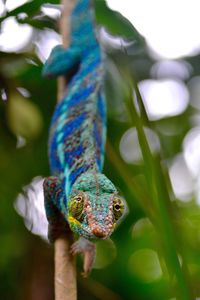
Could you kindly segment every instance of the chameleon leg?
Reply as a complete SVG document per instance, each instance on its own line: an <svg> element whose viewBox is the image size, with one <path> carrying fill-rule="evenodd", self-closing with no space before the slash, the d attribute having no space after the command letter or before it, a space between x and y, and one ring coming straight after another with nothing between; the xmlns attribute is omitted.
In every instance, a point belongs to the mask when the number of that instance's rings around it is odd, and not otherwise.
<svg viewBox="0 0 200 300"><path fill-rule="evenodd" d="M60 206L63 201L64 194L60 183L57 177L52 176L45 179L43 185L44 190L45 208L47 217L49 224L48 233L48 237L50 242L54 242L59 236L64 235L70 232L70 229L62 214L61 214L59 210ZM84 257L83 276L86 277L90 272L92 268L95 257L96 251L95 244L89 241L82 237L80 237L76 242L72 244L71 249L71 253L74 255L81 253Z"/></svg>
<svg viewBox="0 0 200 300"><path fill-rule="evenodd" d="M43 70L43 76L48 77L58 76L61 75L65 75L74 67L79 64L80 60L80 50L79 48L74 46L67 49L63 48L62 46L58 45L52 51L49 58L48 59L45 64Z"/></svg>
<svg viewBox="0 0 200 300"><path fill-rule="evenodd" d="M86 239L82 237L80 237L71 247L71 252L74 256L75 255L80 253L83 254L84 262L83 268L84 272L82 273L83 277L87 277L91 270L95 259L96 253L96 248L95 244Z"/></svg>
<svg viewBox="0 0 200 300"><path fill-rule="evenodd" d="M60 235L66 235L69 230L70 230L68 225L63 216L60 212L59 210L60 204L63 199L64 195L61 185L57 177L52 176L45 179L43 184L44 192L44 198L46 214L49 223L48 232L48 237L50 242L54 242Z"/></svg>

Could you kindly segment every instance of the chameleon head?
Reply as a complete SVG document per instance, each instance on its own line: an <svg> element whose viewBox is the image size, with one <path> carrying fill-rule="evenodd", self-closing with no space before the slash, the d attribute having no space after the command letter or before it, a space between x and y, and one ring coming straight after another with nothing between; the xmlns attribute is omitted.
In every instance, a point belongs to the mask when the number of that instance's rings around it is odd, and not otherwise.
<svg viewBox="0 0 200 300"><path fill-rule="evenodd" d="M72 188L68 203L68 220L70 227L72 231L88 239L96 239L98 238L105 239L109 237L113 231L116 225L125 213L125 202L121 197L117 195L117 190L113 184L105 175L97 173L84 173L77 179Z"/></svg>

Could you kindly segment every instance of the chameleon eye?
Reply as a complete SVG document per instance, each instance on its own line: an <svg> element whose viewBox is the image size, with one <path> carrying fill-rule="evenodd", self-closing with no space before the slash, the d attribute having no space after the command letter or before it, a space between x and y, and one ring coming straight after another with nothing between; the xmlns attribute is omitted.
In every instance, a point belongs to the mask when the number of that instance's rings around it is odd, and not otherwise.
<svg viewBox="0 0 200 300"><path fill-rule="evenodd" d="M81 219L84 206L84 196L82 195L78 195L70 199L69 211L72 216L73 217L78 220L80 220Z"/></svg>
<svg viewBox="0 0 200 300"><path fill-rule="evenodd" d="M78 202L82 202L83 200L83 196L81 195L76 196L74 197L74 201Z"/></svg>
<svg viewBox="0 0 200 300"><path fill-rule="evenodd" d="M124 204L121 198L117 197L114 197L113 202L113 213L115 221L118 221L122 216L124 212Z"/></svg>

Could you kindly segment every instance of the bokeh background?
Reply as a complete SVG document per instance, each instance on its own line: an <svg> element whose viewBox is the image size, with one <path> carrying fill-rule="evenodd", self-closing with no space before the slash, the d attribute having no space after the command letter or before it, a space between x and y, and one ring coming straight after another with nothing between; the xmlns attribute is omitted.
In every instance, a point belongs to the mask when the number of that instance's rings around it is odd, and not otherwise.
<svg viewBox="0 0 200 300"><path fill-rule="evenodd" d="M173 1L145 0L95 0L95 5L99 39L106 54L106 76L105 81L108 112L108 139L104 171L117 186L128 203L129 213L110 240L97 243L97 257L94 270L87 280L78 275L78 291L79 299L96 299L175 300L200 299L200 134L200 20L199 16L200 4L198 0ZM61 42L57 24L61 8L57 0L36 0L32 1L16 0L0 0L0 7L0 148L0 298L6 300L50 300L54 299L53 284L53 250L47 241L47 222L44 214L42 186L43 178L49 174L47 151L48 128L56 101L56 82L44 80L41 76L42 65L53 47ZM78 273L81 273L82 263L79 258L77 262Z"/></svg>

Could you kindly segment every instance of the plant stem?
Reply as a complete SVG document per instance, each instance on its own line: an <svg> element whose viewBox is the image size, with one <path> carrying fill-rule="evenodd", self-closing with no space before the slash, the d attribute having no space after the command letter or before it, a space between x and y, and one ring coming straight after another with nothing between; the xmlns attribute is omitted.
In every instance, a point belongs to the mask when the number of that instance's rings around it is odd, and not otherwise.
<svg viewBox="0 0 200 300"><path fill-rule="evenodd" d="M151 201L150 197L146 193L134 179L133 176L126 165L123 162L114 149L109 141L107 141L106 148L106 152L108 156L109 161L111 162L121 176L121 177L124 181L129 189L134 198L138 201L138 203L146 214L147 214L153 223L155 222L155 215L153 210L151 206Z"/></svg>
<svg viewBox="0 0 200 300"><path fill-rule="evenodd" d="M132 121L135 125L138 133L138 137L144 161L146 165L146 179L153 202L153 206L158 219L159 227L155 227L158 231L166 261L166 263L171 280L177 299L182 300L188 300L193 298L189 289L186 278L181 266L177 252L176 245L176 238L175 231L172 224L170 215L171 209L171 202L168 191L166 185L162 167L161 166L159 157L154 157L151 152L144 130L143 125L143 119L139 116L137 111L134 105L132 94L132 87L130 84L130 94L128 98L128 107ZM142 98L137 87L136 91L136 95L139 96L139 101L142 102ZM143 110L145 110L143 105L139 105L142 107L141 115ZM147 116L145 111L145 120L148 120Z"/></svg>

